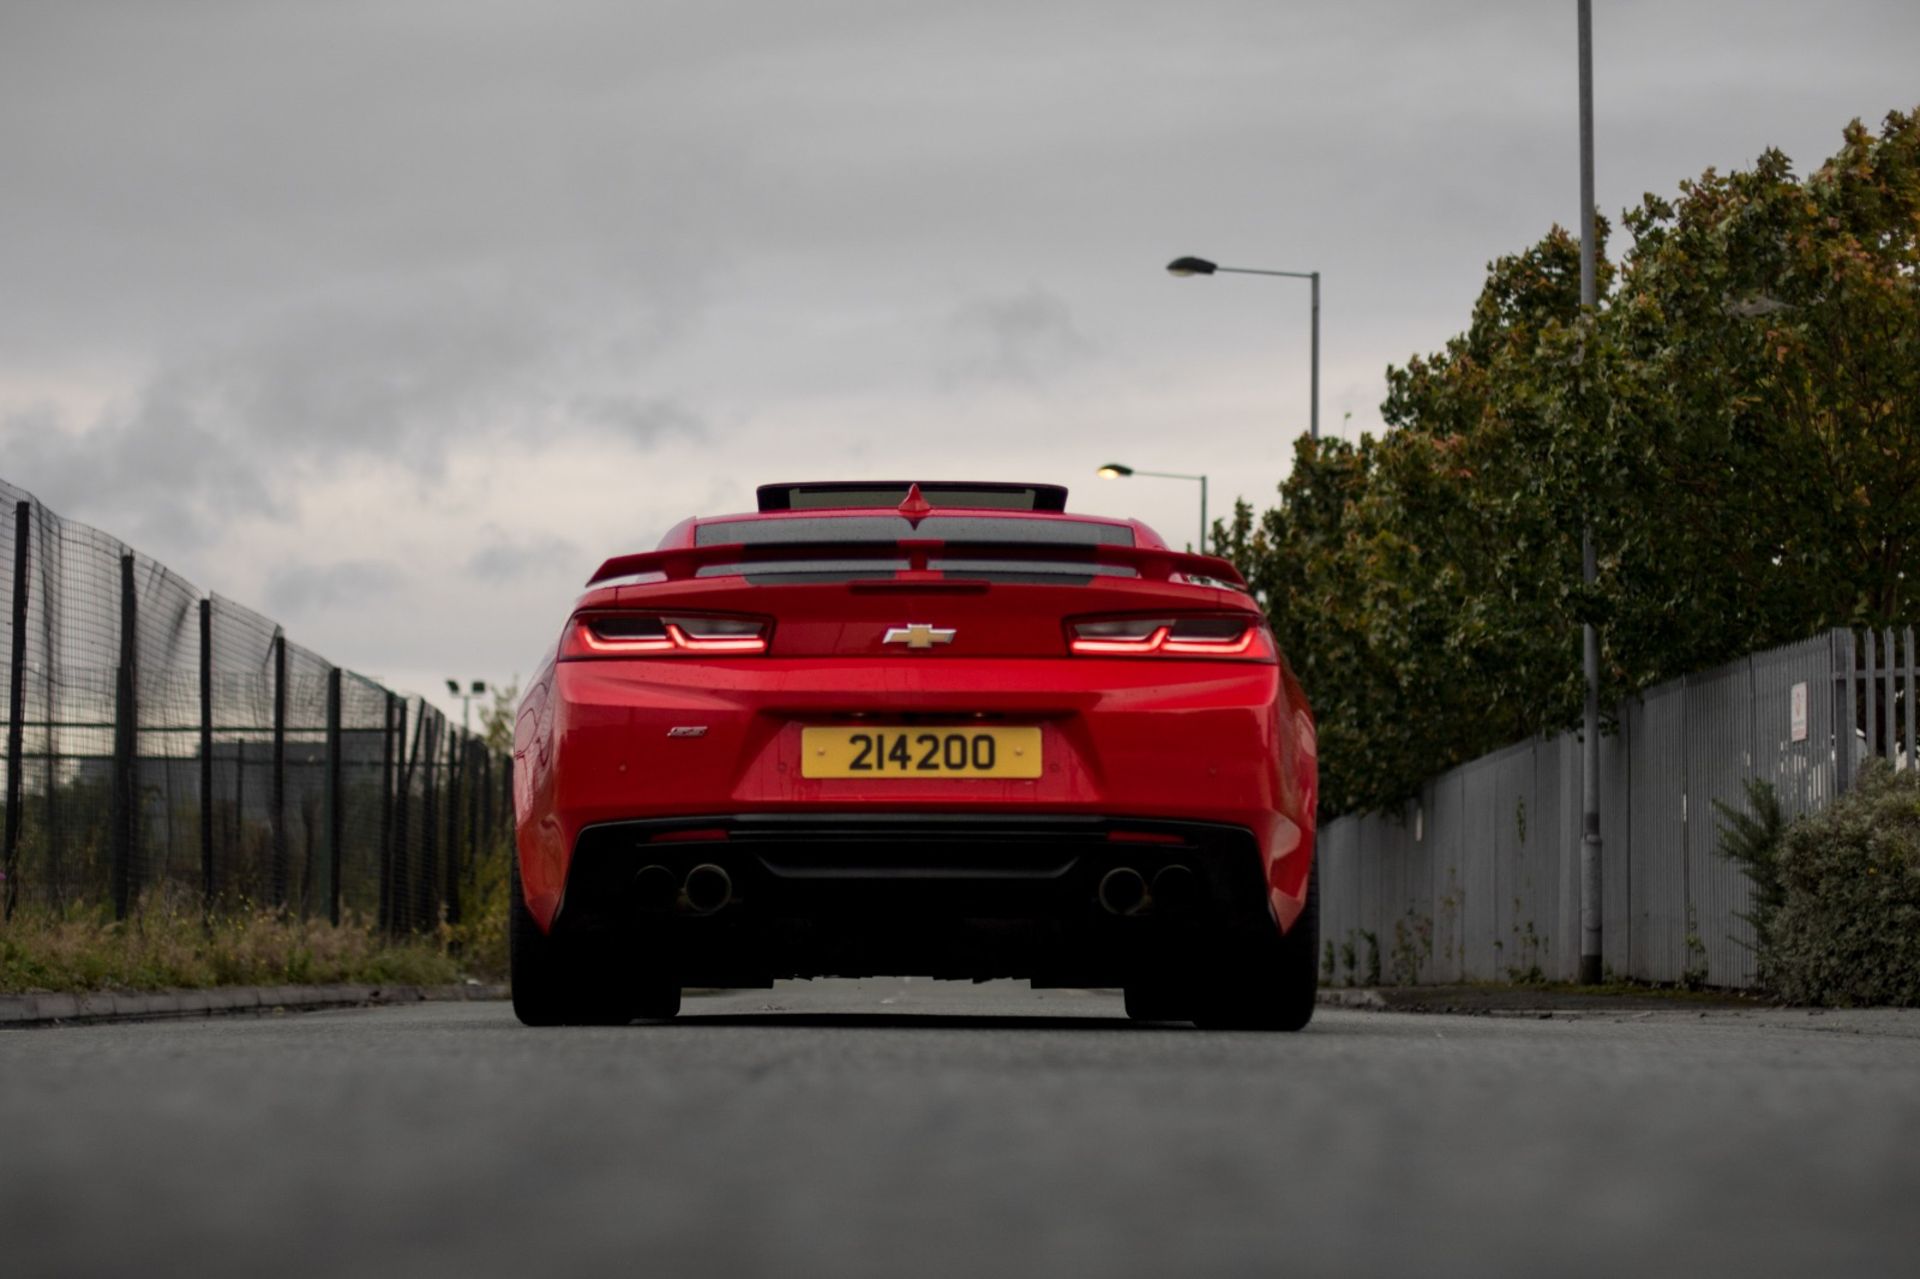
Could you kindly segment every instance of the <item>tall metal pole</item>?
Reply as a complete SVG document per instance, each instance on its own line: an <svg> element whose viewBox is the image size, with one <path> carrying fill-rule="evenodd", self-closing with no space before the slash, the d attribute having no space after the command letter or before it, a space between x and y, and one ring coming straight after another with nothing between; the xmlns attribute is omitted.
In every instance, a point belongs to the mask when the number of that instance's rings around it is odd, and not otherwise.
<svg viewBox="0 0 1920 1279"><path fill-rule="evenodd" d="M1311 391L1310 436L1315 441L1319 440L1320 376L1320 274L1317 270L1311 273L1311 346L1312 350L1311 367Z"/></svg>
<svg viewBox="0 0 1920 1279"><path fill-rule="evenodd" d="M211 920L216 901L214 822L215 805L214 784L212 680L213 663L211 615L212 604L210 597L202 597L198 602L199 642L199 743L200 819L199 824L202 902L204 915Z"/></svg>
<svg viewBox="0 0 1920 1279"><path fill-rule="evenodd" d="M1582 746L1583 835L1581 849L1581 945L1578 979L1584 984L1598 984L1603 973L1602 846L1599 806L1599 642L1596 628L1590 619L1583 626L1583 663L1586 688ZM1581 224L1580 259L1582 323L1590 325L1597 304L1593 140L1591 0L1578 0L1579 120L1581 159ZM1590 518L1582 525L1583 580L1590 591L1597 578ZM1582 379L1590 374L1582 348Z"/></svg>
<svg viewBox="0 0 1920 1279"><path fill-rule="evenodd" d="M22 829L24 748L23 727L30 560L29 546L32 523L32 503L22 499L16 504L9 675L9 719L7 734L6 814L4 828L4 848L0 855L0 870L4 870L5 882L0 914L10 921L16 905L18 890L18 851Z"/></svg>
<svg viewBox="0 0 1920 1279"><path fill-rule="evenodd" d="M138 646L136 573L136 557L130 551L120 556L120 642L115 709L115 725L110 838L111 858L110 885L116 919L125 920L138 901L137 800L138 698L137 660Z"/></svg>
<svg viewBox="0 0 1920 1279"><path fill-rule="evenodd" d="M341 668L329 667L326 688L326 771L324 783L325 829L327 834L328 894L327 914L330 924L340 924L341 886L344 859L343 802L343 753L342 702L343 678Z"/></svg>
<svg viewBox="0 0 1920 1279"><path fill-rule="evenodd" d="M1208 502L1208 484L1207 479L1203 474L1200 478L1200 536L1198 544L1198 549L1201 554L1206 554L1207 548L1209 527L1207 510Z"/></svg>
<svg viewBox="0 0 1920 1279"><path fill-rule="evenodd" d="M271 650L274 683L272 709L271 768L269 799L270 823L270 880L272 904L278 907L288 907L290 894L290 863L286 809L286 733L288 710L286 643L284 632L276 631L272 641ZM301 914L305 915L309 903L303 902Z"/></svg>

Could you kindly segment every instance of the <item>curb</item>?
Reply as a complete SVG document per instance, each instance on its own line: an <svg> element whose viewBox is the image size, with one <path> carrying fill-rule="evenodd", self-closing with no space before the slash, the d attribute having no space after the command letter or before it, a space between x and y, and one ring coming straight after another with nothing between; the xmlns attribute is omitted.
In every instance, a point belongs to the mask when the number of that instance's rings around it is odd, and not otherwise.
<svg viewBox="0 0 1920 1279"><path fill-rule="evenodd" d="M1317 994L1319 1005L1361 1010L1498 1017L1547 1018L1561 1015L1676 1012L1704 1015L1710 1011L1755 1011L1777 1006L1770 998L1749 991L1680 991L1667 988L1599 989L1558 986L1524 986L1488 983L1477 985L1445 985L1382 987L1322 987Z"/></svg>
<svg viewBox="0 0 1920 1279"><path fill-rule="evenodd" d="M1316 1002L1324 1006L1378 1010L1389 1008L1388 1003L1375 988L1336 988L1322 987L1317 991Z"/></svg>
<svg viewBox="0 0 1920 1279"><path fill-rule="evenodd" d="M306 1011L333 1008L394 1005L432 1001L494 1000L507 998L508 987L494 983L443 986L349 985L222 987L142 993L124 992L53 993L0 996L0 1029L286 1011Z"/></svg>

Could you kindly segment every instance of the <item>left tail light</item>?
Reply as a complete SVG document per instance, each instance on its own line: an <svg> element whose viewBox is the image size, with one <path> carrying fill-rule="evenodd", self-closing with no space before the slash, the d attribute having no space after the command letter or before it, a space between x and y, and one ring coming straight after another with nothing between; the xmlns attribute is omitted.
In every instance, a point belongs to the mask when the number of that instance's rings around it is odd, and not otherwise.
<svg viewBox="0 0 1920 1279"><path fill-rule="evenodd" d="M1221 617L1133 617L1079 620L1070 624L1069 648L1072 653L1085 655L1196 658L1221 658L1270 662L1276 659L1276 650L1263 618L1241 615Z"/></svg>
<svg viewBox="0 0 1920 1279"><path fill-rule="evenodd" d="M766 618L668 614L619 614L580 614L570 621L560 656L564 658L605 658L647 656L708 656L761 654L767 651L771 625Z"/></svg>

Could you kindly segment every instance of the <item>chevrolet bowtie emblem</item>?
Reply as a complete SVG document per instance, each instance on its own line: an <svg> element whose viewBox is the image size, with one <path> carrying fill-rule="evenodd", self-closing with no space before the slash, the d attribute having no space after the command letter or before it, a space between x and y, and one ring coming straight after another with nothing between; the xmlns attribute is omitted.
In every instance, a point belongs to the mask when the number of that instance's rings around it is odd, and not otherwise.
<svg viewBox="0 0 1920 1279"><path fill-rule="evenodd" d="M885 632L883 642L889 644L901 643L915 650L929 649L938 644L950 644L957 632L952 628L938 628L929 624L913 623L905 626L891 627Z"/></svg>

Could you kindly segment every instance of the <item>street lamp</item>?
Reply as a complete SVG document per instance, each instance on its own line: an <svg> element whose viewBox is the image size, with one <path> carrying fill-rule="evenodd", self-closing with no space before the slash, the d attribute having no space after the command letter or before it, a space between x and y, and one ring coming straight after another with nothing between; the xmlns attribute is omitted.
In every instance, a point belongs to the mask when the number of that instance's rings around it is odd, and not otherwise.
<svg viewBox="0 0 1920 1279"><path fill-rule="evenodd" d="M463 691L459 681L449 677L446 682L450 695L461 700L463 708L463 718L462 722L463 734L470 734L470 705L474 699L484 695L487 691L487 683L483 680L472 680L469 691Z"/></svg>
<svg viewBox="0 0 1920 1279"><path fill-rule="evenodd" d="M1200 484L1200 537L1197 548L1203 555L1206 551L1208 523L1207 518L1207 491L1208 481L1206 476L1135 469L1118 463L1108 463L1098 468L1097 475L1104 480L1138 476L1196 481Z"/></svg>
<svg viewBox="0 0 1920 1279"><path fill-rule="evenodd" d="M1175 259L1167 265L1168 272L1178 277L1224 273L1307 279L1311 281L1311 389L1310 434L1315 441L1319 439L1320 299L1320 275L1319 271L1305 272L1225 267L1201 258L1188 256Z"/></svg>

